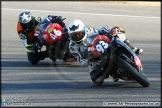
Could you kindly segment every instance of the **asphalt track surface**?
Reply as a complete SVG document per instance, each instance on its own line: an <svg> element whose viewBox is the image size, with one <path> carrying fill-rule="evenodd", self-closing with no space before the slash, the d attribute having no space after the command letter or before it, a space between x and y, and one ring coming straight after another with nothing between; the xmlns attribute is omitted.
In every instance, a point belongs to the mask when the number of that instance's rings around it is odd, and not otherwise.
<svg viewBox="0 0 162 108"><path fill-rule="evenodd" d="M80 106L98 106L124 106L134 106L138 105L149 106L161 106L161 69L160 38L161 34L160 19L160 6L140 6L126 5L104 4L95 3L75 2L20 2L2 2L1 17L1 88L1 97L5 103L1 103L1 105L10 106L58 106L62 106L66 107L73 106L75 107ZM82 67L72 66L58 62L55 64L48 58L34 66L27 60L26 50L16 31L16 26L19 13L24 10L29 10L36 16L45 16L49 14L60 15L67 18L64 22L68 25L73 19L81 19L87 26L91 26L97 28L108 25L109 26L114 26L119 25L125 29L127 37L134 46L142 48L145 51L139 56L143 63L144 72L147 76L150 82L150 87L143 88L140 84L133 82L129 82L121 80L117 83L113 82L111 77L105 80L102 86L98 87L94 86L91 81L87 67Z"/></svg>

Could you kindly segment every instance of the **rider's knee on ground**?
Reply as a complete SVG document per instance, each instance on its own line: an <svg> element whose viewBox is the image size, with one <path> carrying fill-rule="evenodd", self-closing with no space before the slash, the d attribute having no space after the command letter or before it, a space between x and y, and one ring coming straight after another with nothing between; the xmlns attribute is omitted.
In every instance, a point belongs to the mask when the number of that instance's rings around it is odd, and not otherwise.
<svg viewBox="0 0 162 108"><path fill-rule="evenodd" d="M47 54L46 51L42 51L44 52L40 52L35 54L31 52L27 52L27 56L29 61L33 64L37 64L40 60L44 60L45 59Z"/></svg>
<svg viewBox="0 0 162 108"><path fill-rule="evenodd" d="M39 61L39 60L34 53L30 52L27 52L27 56L29 61L33 64L37 64Z"/></svg>

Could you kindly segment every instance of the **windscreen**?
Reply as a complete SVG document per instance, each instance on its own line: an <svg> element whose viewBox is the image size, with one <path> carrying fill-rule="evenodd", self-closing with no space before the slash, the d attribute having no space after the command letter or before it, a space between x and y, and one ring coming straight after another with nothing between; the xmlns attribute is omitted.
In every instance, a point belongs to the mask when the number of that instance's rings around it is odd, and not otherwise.
<svg viewBox="0 0 162 108"><path fill-rule="evenodd" d="M44 20L42 21L37 25L36 30L37 31L43 32L46 28L50 22L51 21L47 18L44 18L46 19L42 19Z"/></svg>

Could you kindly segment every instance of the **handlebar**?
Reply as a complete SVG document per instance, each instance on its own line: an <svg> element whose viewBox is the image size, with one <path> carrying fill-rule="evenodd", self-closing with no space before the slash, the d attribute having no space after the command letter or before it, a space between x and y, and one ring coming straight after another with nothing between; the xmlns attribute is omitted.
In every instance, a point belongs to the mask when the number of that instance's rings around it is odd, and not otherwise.
<svg viewBox="0 0 162 108"><path fill-rule="evenodd" d="M62 21L66 19L67 18L63 18Z"/></svg>

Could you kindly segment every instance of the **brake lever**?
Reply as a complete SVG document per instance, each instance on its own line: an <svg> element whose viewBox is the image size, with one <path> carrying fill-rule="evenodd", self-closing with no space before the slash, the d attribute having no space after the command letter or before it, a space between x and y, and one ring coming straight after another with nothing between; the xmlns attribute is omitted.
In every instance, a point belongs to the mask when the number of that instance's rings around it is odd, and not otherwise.
<svg viewBox="0 0 162 108"><path fill-rule="evenodd" d="M66 19L67 18L63 18L62 21Z"/></svg>

